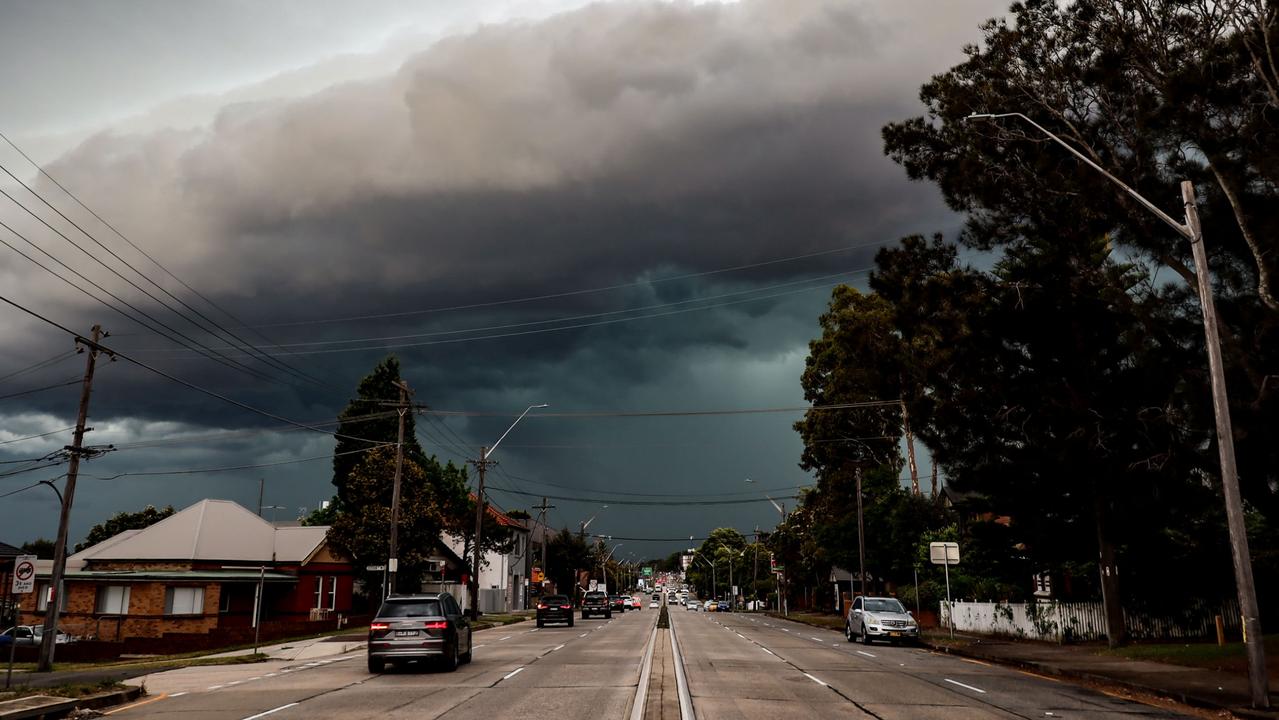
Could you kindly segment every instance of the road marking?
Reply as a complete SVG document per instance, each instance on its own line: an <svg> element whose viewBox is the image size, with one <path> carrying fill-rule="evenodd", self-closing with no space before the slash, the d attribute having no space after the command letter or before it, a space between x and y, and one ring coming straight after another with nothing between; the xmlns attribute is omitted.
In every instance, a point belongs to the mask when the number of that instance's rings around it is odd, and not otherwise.
<svg viewBox="0 0 1279 720"><path fill-rule="evenodd" d="M878 656L861 650L857 650L856 653L864 656L874 658Z"/></svg>
<svg viewBox="0 0 1279 720"><path fill-rule="evenodd" d="M822 638L812 637L810 635L810 639L819 642L823 642Z"/></svg>
<svg viewBox="0 0 1279 720"><path fill-rule="evenodd" d="M226 684L228 686L233 686L241 684L241 683L245 681L239 680L235 681L231 681Z"/></svg>
<svg viewBox="0 0 1279 720"><path fill-rule="evenodd" d="M294 702L245 718L242 720L254 720L297 705L300 703Z"/></svg>
<svg viewBox="0 0 1279 720"><path fill-rule="evenodd" d="M480 645L478 645L474 646L474 649L477 649L485 647L484 643Z"/></svg>
<svg viewBox="0 0 1279 720"><path fill-rule="evenodd" d="M969 685L947 678L943 679L949 683L974 691L981 694L986 694L986 691L976 687Z"/></svg>
<svg viewBox="0 0 1279 720"><path fill-rule="evenodd" d="M561 644L552 649L552 651L557 651L564 648L566 644Z"/></svg>
<svg viewBox="0 0 1279 720"><path fill-rule="evenodd" d="M585 632L579 635L579 638L584 637L585 637L589 634L589 630L588 632Z"/></svg>
<svg viewBox="0 0 1279 720"><path fill-rule="evenodd" d="M212 686L209 686L207 689L211 691L215 690L220 689L225 686L221 685L216 685Z"/></svg>
<svg viewBox="0 0 1279 720"><path fill-rule="evenodd" d="M525 669L524 667L520 667L504 676L501 680L507 680L511 678Z"/></svg>
<svg viewBox="0 0 1279 720"><path fill-rule="evenodd" d="M161 695L131 704L116 708L101 714L107 715L145 705L165 699L170 696L166 694L161 694Z"/></svg>
<svg viewBox="0 0 1279 720"><path fill-rule="evenodd" d="M761 649L765 652L776 657L775 653L774 653L770 650L767 648L761 646Z"/></svg>
<svg viewBox="0 0 1279 720"><path fill-rule="evenodd" d="M248 680L249 681L256 681L262 679L261 675L256 677L253 677Z"/></svg>
<svg viewBox="0 0 1279 720"><path fill-rule="evenodd" d="M735 633L739 638L746 639L743 635L739 633Z"/></svg>
<svg viewBox="0 0 1279 720"><path fill-rule="evenodd" d="M503 641L511 639L512 636L507 636L499 639L499 641Z"/></svg>
<svg viewBox="0 0 1279 720"><path fill-rule="evenodd" d="M168 696L171 697L179 697L188 694L189 691L183 691L175 693L174 693Z"/></svg>
<svg viewBox="0 0 1279 720"><path fill-rule="evenodd" d="M823 681L819 679L808 673L802 673L807 677L816 683L825 687L829 687L829 685Z"/></svg>
<svg viewBox="0 0 1279 720"><path fill-rule="evenodd" d="M786 632L790 632L790 630L789 629L783 628L783 631Z"/></svg>

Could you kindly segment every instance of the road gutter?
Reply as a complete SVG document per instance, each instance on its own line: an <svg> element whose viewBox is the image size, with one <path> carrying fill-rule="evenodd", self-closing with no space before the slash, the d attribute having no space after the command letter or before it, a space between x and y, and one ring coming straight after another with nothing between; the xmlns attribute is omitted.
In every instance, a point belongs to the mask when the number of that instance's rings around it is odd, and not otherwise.
<svg viewBox="0 0 1279 720"><path fill-rule="evenodd" d="M653 656L653 652L657 636L657 629L654 624L643 658L635 696L633 696L630 720L643 720L646 703Z"/></svg>

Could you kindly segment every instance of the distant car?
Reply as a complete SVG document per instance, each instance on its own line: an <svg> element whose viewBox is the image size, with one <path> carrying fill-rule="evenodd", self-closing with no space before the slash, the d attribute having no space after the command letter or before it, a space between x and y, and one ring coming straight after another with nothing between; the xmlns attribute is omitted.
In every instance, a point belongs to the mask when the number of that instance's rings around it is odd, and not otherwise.
<svg viewBox="0 0 1279 720"><path fill-rule="evenodd" d="M716 612L731 612L731 607L729 602L725 600L721 600L717 602Z"/></svg>
<svg viewBox="0 0 1279 720"><path fill-rule="evenodd" d="M538 628L542 628L548 623L565 623L572 628L574 624L574 616L572 603L568 597L563 595L549 595L543 597L537 606L536 615L536 624Z"/></svg>
<svg viewBox="0 0 1279 720"><path fill-rule="evenodd" d="M849 643L859 639L865 645L876 639L886 640L895 644L902 641L915 642L919 637L919 628L914 618L897 599L882 597L856 597L850 609L846 622L845 634Z"/></svg>
<svg viewBox="0 0 1279 720"><path fill-rule="evenodd" d="M438 660L446 671L454 671L459 664L471 662L473 652L471 622L463 613L455 599L448 592L410 595L392 595L384 601L370 625L368 638L367 661L369 673L382 673L387 661Z"/></svg>
<svg viewBox="0 0 1279 720"><path fill-rule="evenodd" d="M697 603L693 602L689 602L685 604L686 611L697 611Z"/></svg>
<svg viewBox="0 0 1279 720"><path fill-rule="evenodd" d="M658 608L659 604L658 600L651 600L649 604L650 609L651 608Z"/></svg>
<svg viewBox="0 0 1279 720"><path fill-rule="evenodd" d="M0 636L0 646L8 646L16 641L17 646L30 646L42 644L43 630L43 625L21 625L6 629ZM55 641L58 645L74 642L77 638L59 630Z"/></svg>
<svg viewBox="0 0 1279 720"><path fill-rule="evenodd" d="M615 611L624 613L627 608L626 598L619 595L615 595L609 597L610 601L611 609Z"/></svg>
<svg viewBox="0 0 1279 720"><path fill-rule="evenodd" d="M585 593L583 599L581 609L581 615L584 620L594 615L602 615L607 618L611 618L612 614L612 610L608 596L603 592L595 591Z"/></svg>

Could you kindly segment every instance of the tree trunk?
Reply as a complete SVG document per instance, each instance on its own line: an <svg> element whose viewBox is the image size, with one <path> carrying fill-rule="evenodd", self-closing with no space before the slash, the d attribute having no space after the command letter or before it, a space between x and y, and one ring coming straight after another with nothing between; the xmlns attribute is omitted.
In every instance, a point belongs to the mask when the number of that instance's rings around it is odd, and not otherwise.
<svg viewBox="0 0 1279 720"><path fill-rule="evenodd" d="M1108 647L1114 648L1124 645L1127 639L1119 582L1119 571L1115 561L1114 548L1106 531L1105 505L1099 494L1094 489L1094 513L1099 553L1099 570L1107 628Z"/></svg>

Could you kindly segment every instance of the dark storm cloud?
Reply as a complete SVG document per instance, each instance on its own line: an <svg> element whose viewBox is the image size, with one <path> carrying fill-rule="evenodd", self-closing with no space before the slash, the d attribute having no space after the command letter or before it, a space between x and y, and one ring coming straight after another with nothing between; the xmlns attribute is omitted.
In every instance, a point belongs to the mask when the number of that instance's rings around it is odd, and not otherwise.
<svg viewBox="0 0 1279 720"><path fill-rule="evenodd" d="M738 265L943 228L953 222L930 187L909 184L880 151L879 127L911 113L917 84L952 60L987 11L976 2L921 8L815 0L760 0L732 5L599 4L537 22L498 25L436 43L384 79L338 85L309 97L227 106L208 127L133 135L99 134L60 159L50 170L186 279L251 323L318 320L542 295ZM401 348L410 379L433 406L513 410L544 400L563 408L742 407L801 403L798 376L825 290L665 317L495 340ZM566 433L597 446L626 446L582 457L511 445L505 463L515 472L596 488L632 483L688 493L688 475L734 483L759 473L797 480L798 445L787 417L703 425L534 422L521 429L526 444L564 442ZM874 248L736 273L502 307L355 322L263 328L275 341L303 353L337 346L292 346L298 343L503 325L723 294L867 266ZM308 420L335 414L351 386L384 352L303 354L289 360L338 384L340 389L296 389L267 384L181 353L4 258L18 295L80 328L99 321L118 331L115 344L173 372L283 415ZM109 437L120 443L163 434L154 421L231 427L270 423L115 362L95 397L95 416L119 418ZM324 438L265 434L277 446L225 445L204 454L122 453L95 461L104 472L203 462L229 465L287 451L300 458ZM310 504L327 491L328 467L323 462L269 472L291 490L285 505ZM11 364L66 345L65 339L15 323L4 334L24 342ZM242 491L249 474L164 485L183 498ZM447 420L471 446L492 441L502 420ZM67 397L6 407L66 414ZM87 501L139 504L99 485ZM723 518L725 524L764 520L766 508ZM437 424L419 425L447 440Z"/></svg>

